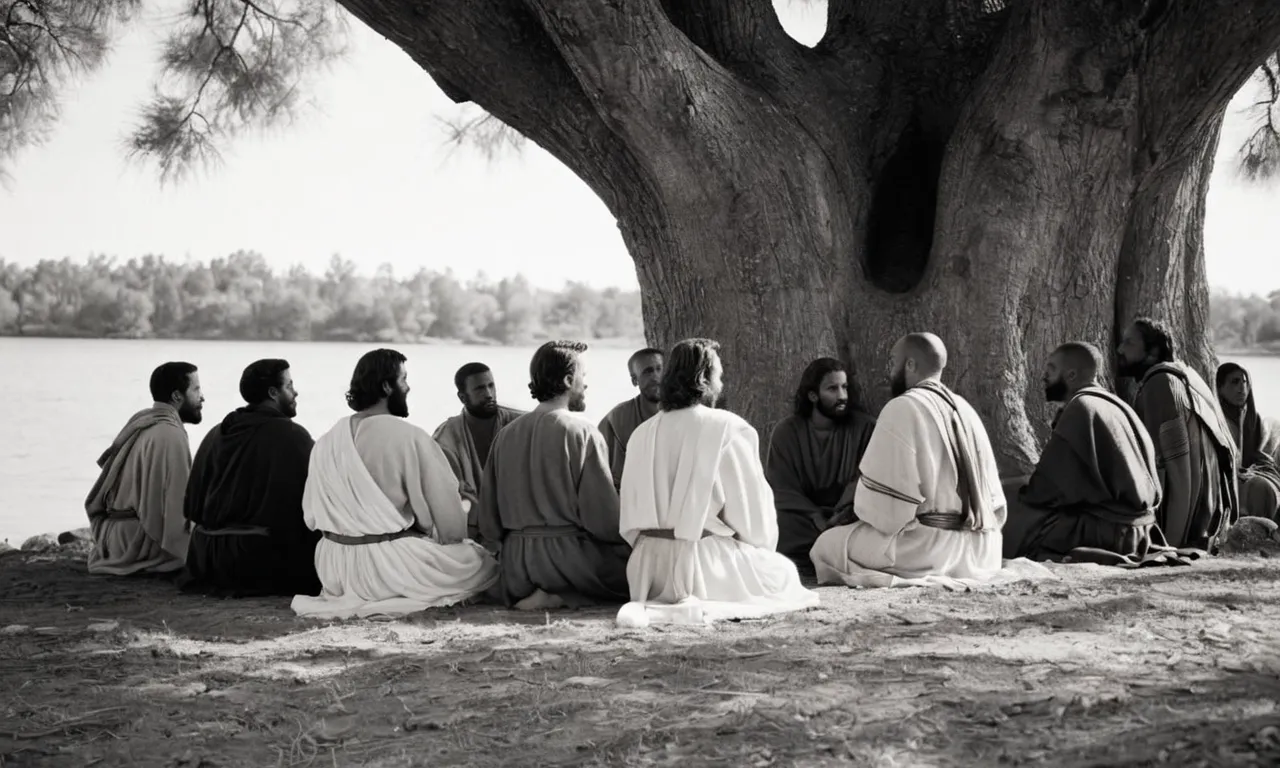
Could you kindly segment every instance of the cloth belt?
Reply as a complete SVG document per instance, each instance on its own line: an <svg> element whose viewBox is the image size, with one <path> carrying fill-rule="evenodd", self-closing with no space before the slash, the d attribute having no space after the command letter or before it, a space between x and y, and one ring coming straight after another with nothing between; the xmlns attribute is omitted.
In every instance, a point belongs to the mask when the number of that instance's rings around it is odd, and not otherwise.
<svg viewBox="0 0 1280 768"><path fill-rule="evenodd" d="M670 540L676 540L675 531L672 529L652 528L654 529L640 529L637 536L652 538ZM708 538L717 535L703 528L700 539Z"/></svg>
<svg viewBox="0 0 1280 768"><path fill-rule="evenodd" d="M367 545L392 541L407 537L427 537L426 533L414 527L410 527L397 532L354 536L344 535L322 530L323 537L336 543L351 546Z"/></svg>
<svg viewBox="0 0 1280 768"><path fill-rule="evenodd" d="M549 538L575 536L588 536L588 532L579 527L571 525L561 526L537 526L519 529L510 529L506 531L506 535L533 538Z"/></svg>
<svg viewBox="0 0 1280 768"><path fill-rule="evenodd" d="M260 536L270 536L270 529L264 526L242 525L232 525L211 529L197 523L192 525L192 533L198 532L206 536L216 537L221 536L241 536L245 535Z"/></svg>
<svg viewBox="0 0 1280 768"><path fill-rule="evenodd" d="M137 514L135 510L109 510L106 514L106 518L110 520L121 520L138 519Z"/></svg>
<svg viewBox="0 0 1280 768"><path fill-rule="evenodd" d="M959 512L930 511L916 515L916 519L921 525L941 530L958 531L965 530L965 519L963 514Z"/></svg>

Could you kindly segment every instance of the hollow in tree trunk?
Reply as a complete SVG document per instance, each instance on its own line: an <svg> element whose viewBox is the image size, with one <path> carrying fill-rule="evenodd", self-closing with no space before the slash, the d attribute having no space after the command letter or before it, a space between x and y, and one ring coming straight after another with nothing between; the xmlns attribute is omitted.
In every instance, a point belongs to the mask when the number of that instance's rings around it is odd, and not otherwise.
<svg viewBox="0 0 1280 768"><path fill-rule="evenodd" d="M1280 4L1270 0L1151 0L924 0L908 3L830 0L827 35L811 49L785 35L768 0L341 0L343 5L405 50L457 101L473 101L557 156L597 192L614 215L637 268L648 340L660 348L694 335L721 341L729 405L762 429L786 414L799 372L814 356L837 355L849 362L864 400L873 411L888 398L888 350L902 333L930 330L945 339L952 360L945 379L983 415L1004 472L1029 471L1048 426L1039 372L1046 354L1064 340L1088 340L1109 351L1132 316L1150 313L1178 332L1187 361L1207 375L1212 366L1202 234L1205 196L1222 115L1232 95L1280 43Z"/></svg>

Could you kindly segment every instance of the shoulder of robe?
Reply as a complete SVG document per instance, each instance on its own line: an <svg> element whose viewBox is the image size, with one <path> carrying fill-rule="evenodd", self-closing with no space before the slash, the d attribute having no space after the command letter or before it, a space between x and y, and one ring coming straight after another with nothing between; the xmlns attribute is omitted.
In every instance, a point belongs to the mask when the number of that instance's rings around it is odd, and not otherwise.
<svg viewBox="0 0 1280 768"><path fill-rule="evenodd" d="M455 429L461 424L463 417L460 413L446 419L437 426L431 433L434 438L438 439L446 430Z"/></svg>
<svg viewBox="0 0 1280 768"><path fill-rule="evenodd" d="M569 433L586 437L594 433L599 434L598 426L581 413L569 411L556 411L556 421Z"/></svg>
<svg viewBox="0 0 1280 768"><path fill-rule="evenodd" d="M292 439L305 439L309 441L313 439L309 431L304 427L293 419L277 419L272 423L267 425L270 430L281 435L286 436Z"/></svg>

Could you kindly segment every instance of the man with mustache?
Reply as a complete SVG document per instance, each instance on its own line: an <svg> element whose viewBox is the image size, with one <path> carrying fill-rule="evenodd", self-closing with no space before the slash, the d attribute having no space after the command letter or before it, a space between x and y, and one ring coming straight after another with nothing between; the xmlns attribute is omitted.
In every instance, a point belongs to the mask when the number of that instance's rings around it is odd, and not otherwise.
<svg viewBox="0 0 1280 768"><path fill-rule="evenodd" d="M191 464L189 440L184 424L200 424L204 399L196 366L185 362L167 362L154 369L149 384L153 405L133 415L97 462L101 472L85 502L95 544L88 557L88 571L93 574L126 575L141 573L173 573L183 568L190 539L183 514L183 500Z"/></svg>
<svg viewBox="0 0 1280 768"><path fill-rule="evenodd" d="M600 423L599 428L609 448L610 464L615 487L620 487L626 455L627 444L635 428L658 412L660 386L663 370L664 357L662 351L647 347L634 353L627 362L632 384L640 389L637 396L614 407Z"/></svg>
<svg viewBox="0 0 1280 768"><path fill-rule="evenodd" d="M626 563L630 549L619 534L618 498L609 469L607 447L598 429L579 414L585 409L586 369L583 354L588 346L575 341L550 341L538 348L530 363L530 392L539 405L531 412L519 417L497 435L484 470L477 521L485 546L497 549L502 571L500 593L506 604L520 610L536 610L624 600L627 594Z"/></svg>
<svg viewBox="0 0 1280 768"><path fill-rule="evenodd" d="M295 422L298 396L287 360L265 359L252 362L243 372L238 389L246 405L230 413L207 434L195 455L185 497L185 517L191 524L191 538L182 590L240 596L312 594L320 591L313 556L320 535L308 529L303 520L302 499L313 440L307 430Z"/></svg>
<svg viewBox="0 0 1280 768"><path fill-rule="evenodd" d="M1171 546L1211 551L1239 515L1237 479L1237 456L1230 429L1217 397L1198 373L1175 359L1174 343L1167 329L1151 318L1138 318L1125 329L1117 352L1119 375L1137 380L1138 387L1133 406L1154 441L1163 498L1156 519Z"/></svg>
<svg viewBox="0 0 1280 768"><path fill-rule="evenodd" d="M311 454L302 504L305 523L324 537L316 546L315 563L322 589L319 596L296 595L291 606L298 615L325 618L405 614L464 601L483 592L497 582L497 563L479 544L466 538L466 517L456 479L441 448L427 432L408 422L406 357L394 350L379 348L359 358L346 399L354 415L342 419L316 442Z"/></svg>
<svg viewBox="0 0 1280 768"><path fill-rule="evenodd" d="M829 527L837 510L851 506L860 462L871 437L876 420L851 403L847 371L843 363L835 358L825 357L812 361L803 372L794 398L793 415L780 422L772 432L766 465L768 481L773 490L779 529L778 551L794 560L806 570L812 568L809 552L820 533Z"/></svg>
<svg viewBox="0 0 1280 768"><path fill-rule="evenodd" d="M700 624L720 619L753 618L817 606L819 595L803 587L795 564L776 551L778 536L777 517L760 458L757 431L741 417L715 406L723 390L723 370L717 341L698 338L682 340L673 347L661 383L661 412L640 426L633 435L621 490L621 531L635 548L626 567L631 599L618 613L617 624L626 627L641 627L656 623Z"/></svg>
<svg viewBox="0 0 1280 768"><path fill-rule="evenodd" d="M468 516L468 536L475 539L478 535L475 518L483 470L496 434L525 411L499 406L496 394L496 385L490 368L483 363L472 362L464 365L455 373L454 381L458 397L463 406L462 412L439 425L433 436L444 452L457 479Z"/></svg>
<svg viewBox="0 0 1280 768"><path fill-rule="evenodd" d="M891 376L893 398L882 411L859 469L853 507L857 522L830 527L819 536L811 552L820 584L846 584L852 586L981 582L996 576L1002 568L1002 528L1006 517L1006 503L990 441L979 416L967 402L939 381L947 363L947 352L940 338L930 333L913 333L899 339L893 348Z"/></svg>
<svg viewBox="0 0 1280 768"><path fill-rule="evenodd" d="M1047 360L1043 380L1046 401L1062 404L1036 468L1009 505L1009 514L1004 530L1004 556L1059 561L1070 554L1072 560L1117 564L1136 563L1154 554L1164 555L1168 549L1154 516L1161 499L1154 446L1138 415L1120 398L1104 389L1097 379L1104 363L1100 351L1090 343L1070 342L1059 346Z"/></svg>

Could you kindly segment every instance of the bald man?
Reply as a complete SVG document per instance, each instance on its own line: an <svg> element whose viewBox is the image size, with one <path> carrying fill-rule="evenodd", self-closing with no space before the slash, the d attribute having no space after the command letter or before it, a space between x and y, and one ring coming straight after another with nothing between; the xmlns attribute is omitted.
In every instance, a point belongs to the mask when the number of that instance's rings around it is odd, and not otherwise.
<svg viewBox="0 0 1280 768"><path fill-rule="evenodd" d="M893 348L891 370L893 399L884 407L860 465L853 506L856 523L831 527L821 534L810 552L820 584L869 586L986 581L1002 568L1002 528L1006 515L1006 505L990 440L974 408L939 381L947 361L946 348L934 334L920 333L901 337Z"/></svg>
<svg viewBox="0 0 1280 768"><path fill-rule="evenodd" d="M1063 405L1054 420L1052 433L1033 473L1011 502L1004 534L1004 556L1059 561L1070 555L1073 561L1128 563L1168 549L1155 519L1161 496L1154 444L1137 414L1121 399L1104 389L1097 379L1104 363L1100 351L1090 343L1070 342L1058 347L1047 360L1043 380L1046 401Z"/></svg>

